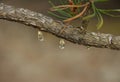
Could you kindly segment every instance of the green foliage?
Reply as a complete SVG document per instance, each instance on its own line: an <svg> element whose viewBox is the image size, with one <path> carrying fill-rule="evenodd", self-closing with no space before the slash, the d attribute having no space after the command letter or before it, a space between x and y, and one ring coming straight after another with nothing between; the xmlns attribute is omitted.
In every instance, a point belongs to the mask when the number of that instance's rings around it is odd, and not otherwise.
<svg viewBox="0 0 120 82"><path fill-rule="evenodd" d="M100 9L95 6L95 3L98 3L107 1L109 0L94 0L94 1L90 3L92 4L90 4L93 11L94 12L89 15L82 17L83 20L88 20L94 17L96 17L98 20L98 24L96 25L98 30L99 29L103 26L103 22L104 23L102 14L113 17L120 17L120 14L118 15L114 15L113 12L115 12L120 13L120 10L120 9ZM53 12L49 11L47 12L54 16L59 18L60 19L64 20L75 16L77 15L75 14L72 12L71 12L70 8L61 8L57 7L58 5L56 6L56 5L52 3L55 1L49 1L49 2L54 10L56 11ZM82 2L87 3L85 2L90 2L90 0L73 0L74 4L77 5L78 5ZM59 5L68 5L70 3L66 0L59 0L60 4ZM77 11L79 14L82 10L82 8L80 7L79 8L78 6Z"/></svg>
<svg viewBox="0 0 120 82"><path fill-rule="evenodd" d="M75 16L75 14L71 12L69 8L64 9L58 8L57 8L53 2L55 1L53 0L54 1L50 0L49 1L49 2L54 10L57 10L53 12L52 11L48 11L48 13L54 16L63 20L68 19L66 18L70 18L74 16ZM64 0L59 0L61 6L62 5L69 4L67 0L66 1ZM77 4L82 0L74 0L74 3ZM78 12L80 12L81 9L80 8L76 10L80 11Z"/></svg>
<svg viewBox="0 0 120 82"><path fill-rule="evenodd" d="M110 0L94 0L94 2L103 2L108 1Z"/></svg>

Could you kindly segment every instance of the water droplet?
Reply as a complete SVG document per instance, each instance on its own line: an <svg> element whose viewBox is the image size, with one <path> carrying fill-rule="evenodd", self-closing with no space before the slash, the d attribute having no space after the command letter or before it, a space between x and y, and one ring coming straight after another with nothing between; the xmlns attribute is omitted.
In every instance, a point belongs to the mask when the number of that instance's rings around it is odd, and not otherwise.
<svg viewBox="0 0 120 82"><path fill-rule="evenodd" d="M91 47L89 46L87 46L87 48L89 51Z"/></svg>
<svg viewBox="0 0 120 82"><path fill-rule="evenodd" d="M59 47L60 49L64 49L65 47L65 43L64 39L60 39L59 43Z"/></svg>
<svg viewBox="0 0 120 82"><path fill-rule="evenodd" d="M38 40L40 41L44 41L44 37L42 32L39 30L38 33Z"/></svg>

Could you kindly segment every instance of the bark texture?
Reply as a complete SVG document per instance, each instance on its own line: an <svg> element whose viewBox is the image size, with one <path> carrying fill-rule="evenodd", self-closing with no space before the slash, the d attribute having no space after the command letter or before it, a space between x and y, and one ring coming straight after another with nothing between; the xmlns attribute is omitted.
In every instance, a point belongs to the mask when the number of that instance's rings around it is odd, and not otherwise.
<svg viewBox="0 0 120 82"><path fill-rule="evenodd" d="M120 50L120 36L116 36L111 34L98 33L92 32L86 32L82 29L85 28L86 28L87 25L86 24L84 21L81 21L81 24L83 28L80 28L74 27L71 25L67 26L63 23L60 21L53 20L52 18L44 15L40 13L35 12L27 9L21 8L16 8L12 6L6 5L2 3L0 3L0 18L3 19L7 20L12 21L18 22L23 24L28 25L30 26L46 32L48 32L52 34L72 42L74 43L81 44L87 46L92 46L102 48L109 48L113 49ZM65 31L61 34L60 33L61 30L61 29L66 26L66 27Z"/></svg>

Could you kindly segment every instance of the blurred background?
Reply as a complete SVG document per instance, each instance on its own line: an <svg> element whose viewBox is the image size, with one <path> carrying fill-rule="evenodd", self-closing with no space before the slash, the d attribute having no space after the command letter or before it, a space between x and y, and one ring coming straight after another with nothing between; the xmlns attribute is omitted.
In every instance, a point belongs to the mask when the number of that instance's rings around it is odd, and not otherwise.
<svg viewBox="0 0 120 82"><path fill-rule="evenodd" d="M43 42L38 41L37 36L37 32L38 30L25 25L14 22L12 22L4 20L0 20L0 82L120 82L120 51L108 49L100 48L96 48L92 47L88 50L86 46L74 44L67 41L66 40L66 45L64 50L59 49L59 38L47 33L44 33L45 41ZM9 5L12 5L19 8L25 8L48 15L47 11L50 7L48 0L1 0L0 3L2 2ZM104 24L103 28L99 30L99 32L115 34L116 35L120 35L120 18L116 18L108 17L104 16ZM120 8L120 0L110 0L107 2L96 4L99 8ZM96 21L96 19L93 19L90 23L88 29L88 31L97 31L95 27ZM79 25L79 22L74 23Z"/></svg>

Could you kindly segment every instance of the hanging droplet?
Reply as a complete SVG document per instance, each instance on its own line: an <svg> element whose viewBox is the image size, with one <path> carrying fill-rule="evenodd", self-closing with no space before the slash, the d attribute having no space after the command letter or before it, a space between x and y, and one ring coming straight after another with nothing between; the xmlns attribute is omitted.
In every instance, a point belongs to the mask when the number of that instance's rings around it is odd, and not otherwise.
<svg viewBox="0 0 120 82"><path fill-rule="evenodd" d="M89 46L87 46L87 48L89 51L91 47Z"/></svg>
<svg viewBox="0 0 120 82"><path fill-rule="evenodd" d="M60 49L64 49L65 47L65 43L64 39L60 39L59 43L59 47Z"/></svg>
<svg viewBox="0 0 120 82"><path fill-rule="evenodd" d="M40 41L44 41L44 37L42 32L39 30L38 33L38 40Z"/></svg>

